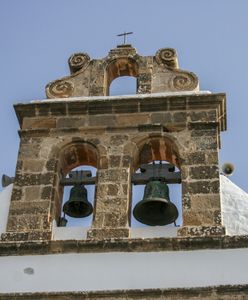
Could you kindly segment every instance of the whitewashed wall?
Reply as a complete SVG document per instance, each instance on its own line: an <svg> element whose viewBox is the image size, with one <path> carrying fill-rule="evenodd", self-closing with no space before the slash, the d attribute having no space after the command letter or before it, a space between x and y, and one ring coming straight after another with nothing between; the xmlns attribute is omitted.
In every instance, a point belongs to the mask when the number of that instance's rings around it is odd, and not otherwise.
<svg viewBox="0 0 248 300"><path fill-rule="evenodd" d="M45 255L0 257L0 293L15 292L89 291L103 290L130 289L192 287L232 284L248 284L248 278L247 274L248 266L248 253L247 249L233 249L229 250L211 250L138 253L93 253L71 254Z"/></svg>
<svg viewBox="0 0 248 300"><path fill-rule="evenodd" d="M6 231L7 222L9 210L11 195L12 194L13 184L11 184L2 191L0 193L0 235Z"/></svg>
<svg viewBox="0 0 248 300"><path fill-rule="evenodd" d="M221 188L221 204L222 218L223 224L226 228L226 235L244 235L248 234L248 194L232 182L230 179L223 175L220 176Z"/></svg>

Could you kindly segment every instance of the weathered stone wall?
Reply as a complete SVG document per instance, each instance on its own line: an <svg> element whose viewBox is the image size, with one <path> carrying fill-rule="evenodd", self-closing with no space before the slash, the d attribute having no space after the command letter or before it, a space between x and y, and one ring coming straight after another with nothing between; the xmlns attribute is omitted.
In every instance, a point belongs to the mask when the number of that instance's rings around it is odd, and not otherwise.
<svg viewBox="0 0 248 300"><path fill-rule="evenodd" d="M221 226L219 188L218 157L219 131L225 129L225 118L220 117L225 113L225 98L223 94L216 95L159 97L129 97L125 99L112 99L51 102L44 102L16 105L15 107L21 126L21 140L7 229L7 233L2 236L3 240L35 240L51 238L51 221L59 217L61 209L62 189L59 183L60 176L79 165L86 164L97 167L96 197L92 227L88 234L88 238L99 238L128 237L131 199L131 175L142 163L156 160L165 159L177 165L182 171L183 217L183 226L179 231L179 235L218 235L224 232ZM143 150L145 145L145 156Z"/></svg>

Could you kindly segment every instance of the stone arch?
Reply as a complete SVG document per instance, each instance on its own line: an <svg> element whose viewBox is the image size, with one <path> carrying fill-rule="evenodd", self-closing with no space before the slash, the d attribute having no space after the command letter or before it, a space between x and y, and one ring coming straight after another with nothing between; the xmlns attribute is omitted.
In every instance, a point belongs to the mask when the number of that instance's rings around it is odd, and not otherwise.
<svg viewBox="0 0 248 300"><path fill-rule="evenodd" d="M136 148L134 154L134 169L136 169L142 164L151 162L157 160L164 160L176 165L180 170L182 161L181 151L182 145L179 144L176 138L170 135L166 134L152 134L141 138L136 142Z"/></svg>
<svg viewBox="0 0 248 300"><path fill-rule="evenodd" d="M54 217L57 222L57 224L61 214L64 190L64 187L60 183L61 176L65 176L73 169L80 166L85 165L94 166L92 167L98 168L100 160L99 157L100 157L98 147L92 143L81 139L79 139L76 141L71 140L69 141L67 140L60 144L55 146L56 151L56 155L53 152L53 154L57 159L57 171L58 179L56 184L54 187L54 195L53 199L54 203Z"/></svg>
<svg viewBox="0 0 248 300"><path fill-rule="evenodd" d="M68 144L61 149L59 153L59 163L60 169L64 175L68 173L70 170L75 168L81 165L89 165L97 168L99 159L98 160L99 154L97 149L96 146L91 143L83 141L79 142L72 142Z"/></svg>
<svg viewBox="0 0 248 300"><path fill-rule="evenodd" d="M176 166L181 172L181 184L176 186L170 186L170 191L173 190L172 195L177 196L173 201L178 210L179 216L177 225L180 226L183 219L182 196L184 192L183 189L183 185L184 177L187 176L183 167L183 161L182 157L184 152L184 146L178 141L176 137L168 133L153 133L140 136L135 138L135 146L133 146L134 156L133 173L139 173L138 169L140 168L142 164L148 164L152 162L159 161L162 163L166 163L168 162ZM137 220L132 214L134 208L140 200L139 198L137 203L137 192L140 193L143 191L141 189L137 190L136 184L132 184L132 200L130 204L130 213L131 223L133 227L137 226ZM144 188L143 193L144 193L146 185L144 183L143 188Z"/></svg>
<svg viewBox="0 0 248 300"><path fill-rule="evenodd" d="M105 68L104 77L104 85L105 89L104 91L104 95L109 95L109 89L112 81L117 78L123 76L130 76L138 78L139 74L139 66L138 62L134 58L128 57L119 57L106 62L107 63ZM138 86L137 89L138 91Z"/></svg>

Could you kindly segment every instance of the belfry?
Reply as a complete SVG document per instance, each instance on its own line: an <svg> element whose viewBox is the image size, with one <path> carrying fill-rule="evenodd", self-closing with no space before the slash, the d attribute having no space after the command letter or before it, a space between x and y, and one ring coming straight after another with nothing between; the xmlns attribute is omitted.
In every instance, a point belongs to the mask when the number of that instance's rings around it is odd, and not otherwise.
<svg viewBox="0 0 248 300"><path fill-rule="evenodd" d="M20 126L20 145L11 195L6 226L1 230L0 255L6 260L18 255L20 259L20 283L12 283L12 289L4 288L1 299L21 298L24 292L26 299L84 299L135 299L207 299L234 299L232 295L239 295L240 289L234 284L245 284L242 278L242 263L240 279L232 280L232 276L221 280L225 264L238 254L234 252L248 246L247 238L237 231L229 235L231 220L225 216L219 169L218 153L220 146L220 133L226 130L226 98L224 93L213 94L207 91L200 91L198 78L194 73L180 69L176 51L171 48L161 48L152 56L142 56L128 43L113 48L104 59L92 59L87 53L76 53L69 58L70 75L51 82L46 87L47 99L18 104L14 106ZM109 96L110 84L120 76L131 76L137 79L136 95ZM74 229L66 224L68 216L74 218L82 218L93 215L90 227ZM169 195L169 186L173 184L181 184L181 199L177 199L181 206L179 207ZM140 195L140 202L134 204L133 192L134 185L145 185L144 196ZM66 283L61 281L62 270L72 270L77 278L71 283L68 277ZM91 185L94 190L92 203L88 201L87 189ZM72 187L69 200L63 197L65 186ZM132 225L133 215L142 224L137 230ZM187 268L189 280L181 278ZM143 272L154 272L152 276L143 277ZM10 278L15 278L15 270L10 271ZM58 267L52 272L50 268L53 263ZM96 174L92 175L90 167L96 168ZM149 261L150 269L142 268ZM183 222L177 224L178 214ZM247 286L242 292L248 295ZM227 257L224 249L231 251ZM230 179L224 178L226 185ZM219 269L214 271L215 263ZM79 167L86 166L86 170Z"/></svg>
<svg viewBox="0 0 248 300"><path fill-rule="evenodd" d="M92 61L86 53L75 53L69 60L71 75L47 84L46 91L48 98L58 100L37 102L26 104L17 104L15 108L21 127L21 143L7 229L4 240L50 240L52 235L51 223L54 219L58 222L61 210L62 188L59 180L75 167L85 164L97 167L96 190L93 223L88 232L88 238L129 238L131 191L131 176L143 163L165 160L181 169L183 213L183 226L178 229L178 235L224 235L224 228L221 224L218 163L219 133L225 129L225 95L219 94L197 93L199 89L198 78L192 73L180 70L175 50L168 48L160 49L155 56L141 57L131 45L123 45L111 50L106 58ZM132 96L107 98L111 81L120 76L133 76L137 78L137 94Z"/></svg>

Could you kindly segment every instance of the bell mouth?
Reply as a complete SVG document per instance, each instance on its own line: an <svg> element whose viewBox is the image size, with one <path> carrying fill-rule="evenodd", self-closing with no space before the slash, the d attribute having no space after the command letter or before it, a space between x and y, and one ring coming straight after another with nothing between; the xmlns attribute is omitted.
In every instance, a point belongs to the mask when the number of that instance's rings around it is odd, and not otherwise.
<svg viewBox="0 0 248 300"><path fill-rule="evenodd" d="M64 204L63 208L63 212L67 215L74 218L83 218L89 216L93 211L93 207L91 203L87 201L88 202L82 202L81 198L80 201L74 200L76 201L68 201Z"/></svg>
<svg viewBox="0 0 248 300"><path fill-rule="evenodd" d="M140 222L147 225L154 226L161 226L170 224L174 222L178 217L178 211L176 206L171 202L165 199L161 198L148 198L144 200L143 200L136 204L134 208L133 213L134 217Z"/></svg>

